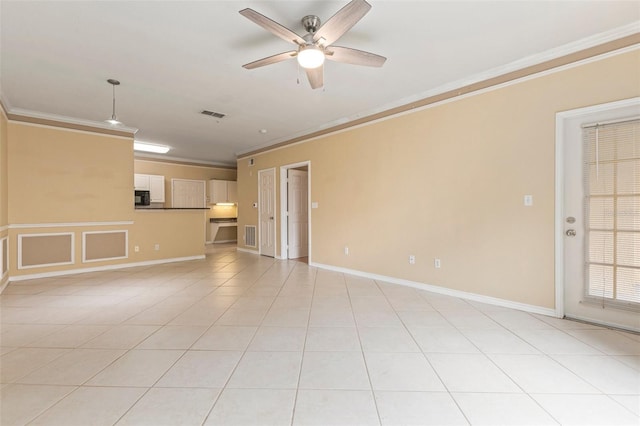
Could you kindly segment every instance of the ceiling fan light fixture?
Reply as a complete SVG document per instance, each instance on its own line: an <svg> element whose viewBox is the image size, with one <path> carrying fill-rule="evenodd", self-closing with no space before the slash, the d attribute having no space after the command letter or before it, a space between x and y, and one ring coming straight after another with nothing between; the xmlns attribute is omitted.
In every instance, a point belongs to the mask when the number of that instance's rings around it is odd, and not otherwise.
<svg viewBox="0 0 640 426"><path fill-rule="evenodd" d="M308 46L301 47L301 48L297 55L297 59L300 66L306 69L312 69L317 68L323 65L325 58L324 52L320 49L313 45Z"/></svg>

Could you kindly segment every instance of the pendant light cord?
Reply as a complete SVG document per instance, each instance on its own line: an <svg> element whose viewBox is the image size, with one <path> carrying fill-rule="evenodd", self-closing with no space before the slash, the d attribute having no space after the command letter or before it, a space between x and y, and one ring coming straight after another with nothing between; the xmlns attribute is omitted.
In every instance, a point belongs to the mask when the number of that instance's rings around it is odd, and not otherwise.
<svg viewBox="0 0 640 426"><path fill-rule="evenodd" d="M113 103L112 116L112 120L117 120L116 114L115 111L115 106L116 102L115 97L115 84L112 85L113 92L112 105Z"/></svg>

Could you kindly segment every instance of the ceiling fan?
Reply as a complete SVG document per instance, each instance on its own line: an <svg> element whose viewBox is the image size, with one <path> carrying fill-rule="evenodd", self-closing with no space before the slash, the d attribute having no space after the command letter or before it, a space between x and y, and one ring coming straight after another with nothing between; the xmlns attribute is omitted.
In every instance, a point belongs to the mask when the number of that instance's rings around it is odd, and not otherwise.
<svg viewBox="0 0 640 426"><path fill-rule="evenodd" d="M316 15L308 15L302 18L302 23L307 33L302 37L287 28L250 8L243 9L239 13L282 39L297 45L296 49L260 59L242 66L247 69L252 69L276 63L296 57L300 66L304 68L311 87L315 89L323 86L324 75L323 66L325 58L333 61L366 66L381 67L387 59L382 56L360 50L331 45L336 41L360 20L371 9L371 5L364 0L352 0L321 26L321 20Z"/></svg>

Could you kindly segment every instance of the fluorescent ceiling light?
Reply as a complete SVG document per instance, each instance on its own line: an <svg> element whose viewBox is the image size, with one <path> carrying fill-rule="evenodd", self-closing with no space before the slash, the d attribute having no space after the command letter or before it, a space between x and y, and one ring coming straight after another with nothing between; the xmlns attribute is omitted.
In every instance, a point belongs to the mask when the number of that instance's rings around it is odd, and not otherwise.
<svg viewBox="0 0 640 426"><path fill-rule="evenodd" d="M144 142L140 142L134 141L134 150L155 153L159 153L163 154L167 153L170 149L168 146L152 144Z"/></svg>

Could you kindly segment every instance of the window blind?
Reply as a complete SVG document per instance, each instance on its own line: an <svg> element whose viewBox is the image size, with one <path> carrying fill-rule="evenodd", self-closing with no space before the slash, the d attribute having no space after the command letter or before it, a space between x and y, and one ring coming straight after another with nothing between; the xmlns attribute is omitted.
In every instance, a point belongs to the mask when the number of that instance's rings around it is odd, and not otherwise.
<svg viewBox="0 0 640 426"><path fill-rule="evenodd" d="M603 304L611 301L630 304L640 308L640 119L587 127L583 129L584 156L585 214L585 292L587 297L600 299Z"/></svg>

